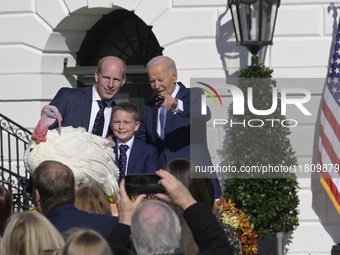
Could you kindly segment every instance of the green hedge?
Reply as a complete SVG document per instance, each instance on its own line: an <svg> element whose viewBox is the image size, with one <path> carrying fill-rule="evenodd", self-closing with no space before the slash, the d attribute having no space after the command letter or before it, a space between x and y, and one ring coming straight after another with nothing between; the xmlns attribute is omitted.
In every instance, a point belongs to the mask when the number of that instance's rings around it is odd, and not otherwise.
<svg viewBox="0 0 340 255"><path fill-rule="evenodd" d="M264 179L262 174L246 173L243 175L230 174L230 179L225 180L225 188L224 195L227 200L230 199L235 203L237 208L251 216L251 222L253 223L261 239L267 232L288 232L293 230L299 225L298 220L298 208L299 200L297 195L298 183L294 174L281 172L268 175ZM226 147L228 163L238 169L242 166L284 166L288 167L298 164L288 136L290 132L289 128L284 126L279 123L286 118L281 115L280 96L278 92L278 102L276 111L269 115L261 116L251 113L245 102L245 114L240 116L232 116L232 112L230 109L229 114L234 121L239 122L244 120L247 122L252 119L261 119L265 124L261 127L252 127L240 125L234 125L228 128L227 133L231 141ZM272 96L276 83L271 77L273 70L260 64L259 66L250 66L238 73L239 80L235 83L242 91L246 100L248 88L253 88L253 104L255 109L260 110L270 109L272 105ZM277 119L280 121L269 122L265 119Z"/></svg>

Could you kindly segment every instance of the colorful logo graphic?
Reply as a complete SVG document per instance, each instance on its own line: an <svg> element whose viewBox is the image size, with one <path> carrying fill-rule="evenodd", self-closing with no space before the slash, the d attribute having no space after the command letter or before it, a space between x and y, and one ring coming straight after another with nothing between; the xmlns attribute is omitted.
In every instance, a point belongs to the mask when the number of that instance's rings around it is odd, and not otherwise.
<svg viewBox="0 0 340 255"><path fill-rule="evenodd" d="M254 106L254 99L255 101L253 90L258 88L248 87L244 93L238 86L230 84L223 84L223 87L213 87L203 82L194 82L203 86L196 86L202 89L201 96L201 116L225 111L228 117L230 112L235 118L223 119L211 118L213 122L213 127L229 124L232 128L233 125L241 125L245 127L259 128L266 124L273 126L278 123L285 127L294 127L298 125L298 122L294 119L271 119L270 117L276 110L280 111L282 116L287 115L287 106L291 107L296 106L300 112L306 116L312 116L304 104L308 103L311 98L311 92L306 89L295 87L291 88L285 87L279 89L275 87L271 88L272 103L269 109L267 106L266 109L259 109ZM225 101L224 109L213 107L216 109L209 109L208 104L207 96L208 94L215 104L215 106L219 106L216 97L219 101L221 107L222 105L221 96L228 101ZM245 114L245 109L259 118L250 119L242 118ZM229 102L231 95L232 103L226 106L226 102ZM221 82L215 80L209 83L220 83ZM215 88L219 88L219 95L215 89ZM260 116L268 116L268 118L260 118ZM282 104L280 108L278 108L278 103ZM211 100L208 101L212 104Z"/></svg>
<svg viewBox="0 0 340 255"><path fill-rule="evenodd" d="M214 92L215 96L216 95L220 102L220 103L222 107L222 102L220 97L216 90L211 86L205 83L199 82L197 82L197 83L205 86L210 89L210 90ZM206 89L202 88L201 89L209 95L210 95L210 96L213 100L215 104L216 105L217 105L216 101L214 97L211 92Z"/></svg>

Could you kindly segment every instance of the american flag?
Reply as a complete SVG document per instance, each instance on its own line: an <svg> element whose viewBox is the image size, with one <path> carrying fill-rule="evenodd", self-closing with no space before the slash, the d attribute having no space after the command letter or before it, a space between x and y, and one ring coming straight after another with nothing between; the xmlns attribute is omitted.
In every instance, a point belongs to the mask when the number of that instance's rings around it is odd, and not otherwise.
<svg viewBox="0 0 340 255"><path fill-rule="evenodd" d="M320 180L338 212L340 215L340 159L339 161L340 155L340 29L340 24L339 22L333 56L329 69L324 91L320 120L319 150L318 157L319 162L325 171L322 171Z"/></svg>

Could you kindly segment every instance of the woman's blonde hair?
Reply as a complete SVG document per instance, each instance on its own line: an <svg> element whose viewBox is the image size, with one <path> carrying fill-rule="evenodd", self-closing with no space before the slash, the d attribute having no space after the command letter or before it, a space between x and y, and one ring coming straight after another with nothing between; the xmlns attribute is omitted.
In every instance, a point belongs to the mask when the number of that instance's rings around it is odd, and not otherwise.
<svg viewBox="0 0 340 255"><path fill-rule="evenodd" d="M41 251L49 249L61 249L64 245L64 241L62 236L50 221L43 215L38 212L28 211L13 214L6 226L0 248L0 255L38 255Z"/></svg>
<svg viewBox="0 0 340 255"><path fill-rule="evenodd" d="M97 232L93 230L89 229L80 229L72 233L67 240L62 255L113 255L112 251L109 245L105 239Z"/></svg>
<svg viewBox="0 0 340 255"><path fill-rule="evenodd" d="M94 185L83 185L77 190L75 198L75 207L79 209L90 213L101 214L112 216L112 212L110 208L109 202L103 191L98 187Z"/></svg>

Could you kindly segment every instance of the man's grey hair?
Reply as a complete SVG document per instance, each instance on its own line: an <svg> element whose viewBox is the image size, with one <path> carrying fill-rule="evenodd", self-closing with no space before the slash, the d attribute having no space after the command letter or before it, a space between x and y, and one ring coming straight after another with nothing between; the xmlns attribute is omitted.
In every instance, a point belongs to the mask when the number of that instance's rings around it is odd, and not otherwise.
<svg viewBox="0 0 340 255"><path fill-rule="evenodd" d="M171 75L173 75L175 71L177 71L176 65L174 60L166 56L158 56L153 58L147 63L146 67L147 71L150 67L156 66L163 63L163 62L167 63L168 68Z"/></svg>
<svg viewBox="0 0 340 255"><path fill-rule="evenodd" d="M151 200L143 203L141 207L136 211L132 218L131 227L132 240L136 251L138 255L174 254L179 249L181 233L180 223L178 218L174 211L166 204L160 201L155 200Z"/></svg>

